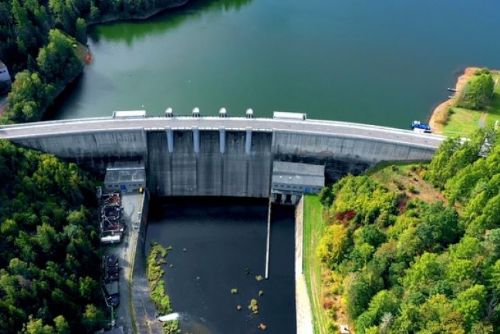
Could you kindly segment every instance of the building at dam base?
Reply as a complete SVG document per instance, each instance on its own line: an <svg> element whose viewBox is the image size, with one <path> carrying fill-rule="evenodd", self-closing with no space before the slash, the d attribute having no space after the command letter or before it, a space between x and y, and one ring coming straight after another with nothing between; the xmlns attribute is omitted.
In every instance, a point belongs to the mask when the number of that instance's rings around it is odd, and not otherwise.
<svg viewBox="0 0 500 334"><path fill-rule="evenodd" d="M122 119L114 118L101 118L43 122L0 127L0 138L9 139L18 144L53 154L59 157L73 161L103 173L110 164L119 161L136 161L144 164L147 176L147 188L156 196L229 196L266 198L271 196L273 161L304 163L324 166L325 179L330 182L348 173L357 174L380 161L429 161L444 137L427 134L418 134L404 130L359 124L340 122L309 120L217 117L134 117Z"/></svg>

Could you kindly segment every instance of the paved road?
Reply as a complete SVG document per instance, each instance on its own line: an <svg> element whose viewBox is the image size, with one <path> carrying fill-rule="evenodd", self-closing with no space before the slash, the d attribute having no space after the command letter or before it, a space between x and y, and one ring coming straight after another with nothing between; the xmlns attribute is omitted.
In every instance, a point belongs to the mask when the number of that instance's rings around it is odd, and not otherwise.
<svg viewBox="0 0 500 334"><path fill-rule="evenodd" d="M160 322L155 319L156 309L150 297L150 289L144 272L145 266L145 260L140 256L136 257L136 252L140 251L138 243L139 231L134 225L139 226L142 219L140 215L144 210L143 206L144 202L144 194L134 193L126 193L122 195L123 220L126 225L126 231L122 243L117 245L108 247L107 253L112 253L119 257L120 261L120 305L115 311L116 327L122 327L125 334L130 334L134 333L134 323L138 333L143 334L153 334L162 333L162 327Z"/></svg>
<svg viewBox="0 0 500 334"><path fill-rule="evenodd" d="M197 128L206 130L210 129L217 130L221 128L228 130L241 130L286 132L324 134L342 137L363 138L399 143L415 146L437 148L444 138L443 136L428 134L420 134L407 130L363 124L332 121L309 120L304 121L263 118L237 118L201 117L197 118L191 117L175 117L171 118L161 117L154 117L131 119L115 119L109 118L95 118L41 122L20 124L0 127L0 138L11 139L19 139L30 137L99 131L151 129L168 129L179 130Z"/></svg>

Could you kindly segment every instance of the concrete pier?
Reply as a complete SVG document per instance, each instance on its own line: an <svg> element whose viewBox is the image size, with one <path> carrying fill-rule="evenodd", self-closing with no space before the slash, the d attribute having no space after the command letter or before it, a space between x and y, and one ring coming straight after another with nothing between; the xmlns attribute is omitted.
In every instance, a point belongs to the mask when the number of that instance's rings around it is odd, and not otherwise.
<svg viewBox="0 0 500 334"><path fill-rule="evenodd" d="M225 130L226 129L223 128L219 129L219 149L221 154L224 154L225 152L225 141L226 137Z"/></svg>
<svg viewBox="0 0 500 334"><path fill-rule="evenodd" d="M245 152L247 155L251 153L252 141L252 132L251 128L247 128L246 131L245 148Z"/></svg>
<svg viewBox="0 0 500 334"><path fill-rule="evenodd" d="M200 151L200 133L198 128L196 127L195 127L192 129L193 133L193 149L195 154L198 154Z"/></svg>
<svg viewBox="0 0 500 334"><path fill-rule="evenodd" d="M270 242L271 228L272 208L272 201L270 198L268 205L267 227L266 242L266 248L265 269L265 279L268 279L269 275L269 271L270 251Z"/></svg>
<svg viewBox="0 0 500 334"><path fill-rule="evenodd" d="M169 153L173 153L174 148L174 144L173 133L172 129L169 128L165 131L167 131L167 141L168 151Z"/></svg>

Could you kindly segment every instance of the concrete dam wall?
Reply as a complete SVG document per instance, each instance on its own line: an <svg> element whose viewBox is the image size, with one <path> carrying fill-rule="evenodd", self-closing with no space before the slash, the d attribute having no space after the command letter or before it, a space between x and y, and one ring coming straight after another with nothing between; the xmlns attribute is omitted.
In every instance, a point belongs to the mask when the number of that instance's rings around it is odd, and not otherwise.
<svg viewBox="0 0 500 334"><path fill-rule="evenodd" d="M350 123L319 121L282 121L271 119L219 118L202 118L178 117L171 119L159 117L127 120L106 118L32 123L4 127L0 128L0 138L5 138L24 146L53 154L102 172L109 163L118 160L140 160L146 164L148 189L156 196L223 196L266 197L270 196L272 165L274 160L325 164L326 180L333 180L347 173L357 174L380 161L428 161L443 139L439 136L416 134L409 131Z"/></svg>
<svg viewBox="0 0 500 334"><path fill-rule="evenodd" d="M267 197L269 193L271 173L272 152L271 148L272 138L272 133L255 133L252 137L250 153L245 153L246 132L236 131L226 131L225 136L225 146L222 153L220 141L221 133L217 131L199 131L199 153L194 152L194 137L192 131L173 131L174 149L169 153L168 148L166 131L149 131L147 135L148 157L147 161L148 177L148 185L150 190L161 196L228 196Z"/></svg>

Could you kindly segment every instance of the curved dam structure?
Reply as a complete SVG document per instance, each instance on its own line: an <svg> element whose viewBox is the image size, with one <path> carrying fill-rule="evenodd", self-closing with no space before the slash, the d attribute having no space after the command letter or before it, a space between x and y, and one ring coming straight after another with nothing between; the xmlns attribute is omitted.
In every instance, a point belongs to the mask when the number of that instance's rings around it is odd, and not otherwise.
<svg viewBox="0 0 500 334"><path fill-rule="evenodd" d="M428 161L445 137L435 135L415 133L411 131L385 127L333 121L256 118L214 117L151 117L113 118L109 117L41 122L0 127L0 138L7 139L26 147L50 153L102 172L109 163L120 160L141 161L145 164L147 175L147 185L151 193L160 196L224 196L269 197L270 193L273 161L303 162L325 165L326 180L334 180L348 173L357 174L380 161Z"/></svg>

